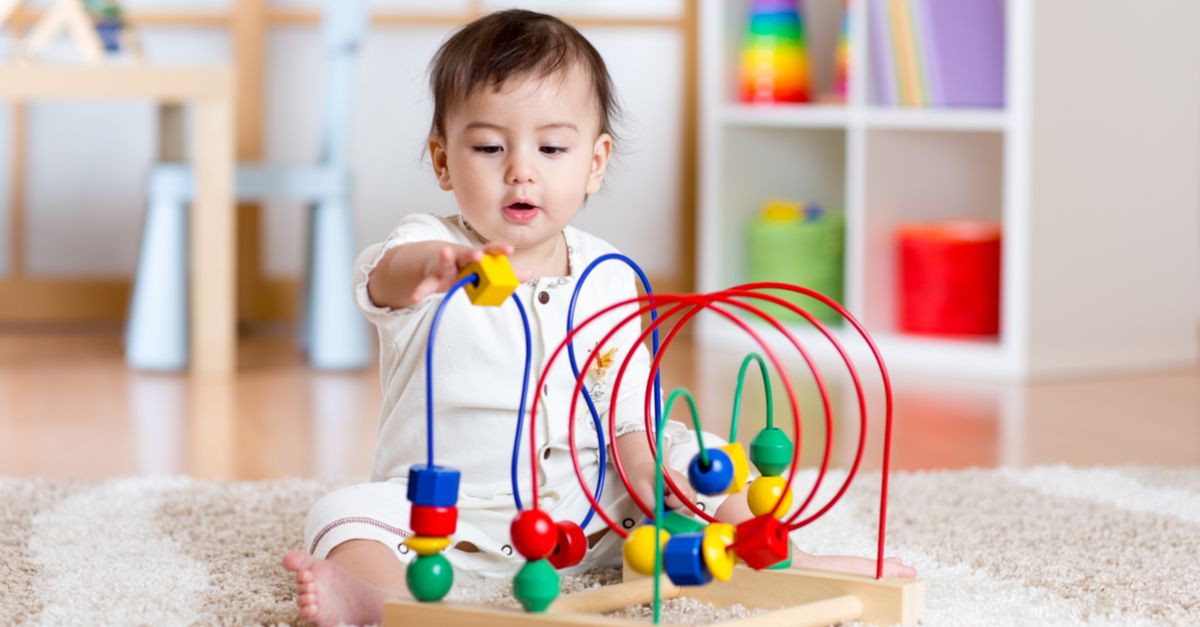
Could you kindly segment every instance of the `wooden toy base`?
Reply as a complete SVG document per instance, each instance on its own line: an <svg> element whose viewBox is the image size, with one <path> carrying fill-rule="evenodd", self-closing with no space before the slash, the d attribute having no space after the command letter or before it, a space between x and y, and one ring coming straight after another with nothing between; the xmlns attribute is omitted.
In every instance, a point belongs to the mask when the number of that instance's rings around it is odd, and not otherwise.
<svg viewBox="0 0 1200 627"><path fill-rule="evenodd" d="M685 597L720 607L739 604L750 609L769 610L765 614L718 623L722 626L754 627L823 625L854 620L886 625L917 623L923 614L924 582L896 579L877 579L829 572L792 569L776 571L757 571L741 566L730 581L698 587L677 587L663 577L661 593L663 599ZM559 597L544 614L533 614L511 609L452 603L422 603L406 600L392 600L385 604L384 627L433 624L451 627L477 627L482 624L501 627L524 627L528 625L595 626L619 626L646 625L644 621L605 617L600 614L653 601L653 582L651 578L632 579L626 570L626 582Z"/></svg>

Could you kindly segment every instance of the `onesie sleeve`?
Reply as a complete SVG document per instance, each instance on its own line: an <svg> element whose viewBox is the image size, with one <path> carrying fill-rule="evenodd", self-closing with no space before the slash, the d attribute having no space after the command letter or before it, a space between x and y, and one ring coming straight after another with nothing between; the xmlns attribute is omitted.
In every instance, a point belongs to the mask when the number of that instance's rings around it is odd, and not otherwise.
<svg viewBox="0 0 1200 627"><path fill-rule="evenodd" d="M370 297L367 286L370 274L378 265L387 251L403 244L425 241L453 241L457 239L442 219L430 214L411 214L403 218L397 227L384 241L373 244L361 252L355 264L354 291L356 304L367 319L378 327L399 316L403 316L415 310L421 303L402 308L392 308L375 304Z"/></svg>

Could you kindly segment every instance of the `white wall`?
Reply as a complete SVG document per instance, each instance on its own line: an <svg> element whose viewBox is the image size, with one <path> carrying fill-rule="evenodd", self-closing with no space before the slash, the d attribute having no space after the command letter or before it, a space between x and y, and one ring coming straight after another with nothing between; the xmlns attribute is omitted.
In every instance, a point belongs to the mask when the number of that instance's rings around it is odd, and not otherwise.
<svg viewBox="0 0 1200 627"><path fill-rule="evenodd" d="M36 276L129 276L133 271L143 209L144 176L153 161L158 141L154 106L148 103L92 103L36 102L28 108L27 271ZM682 41L677 29L593 27L583 30L605 57L627 113L622 142L605 190L590 201L576 224L605 238L638 260L653 275L675 275L680 247L677 225L680 216ZM420 211L452 212L452 196L437 189L422 153L431 109L426 72L429 58L452 29L446 27L373 27L361 52L356 83L351 149L360 247L383 237L403 214ZM317 156L323 61L316 27L273 27L267 42L265 157L271 161L304 162ZM151 28L140 31L148 59L154 63L228 62L232 58L229 36L219 29ZM263 229L264 270L270 276L296 276L302 267L304 213L295 205L272 203L266 207ZM523 6L568 15L677 18L682 0L602 2L597 1L538 0L527 2L490 2L489 7ZM6 233L9 213L8 159L11 143L8 108L0 105L0 234ZM226 11L230 3L204 0L126 0L129 11ZM466 1L390 0L372 3L373 10L449 13L466 9ZM319 9L320 1L277 0L273 6L290 9ZM0 236L0 271L8 272L9 238ZM52 54L68 60L74 53L64 45Z"/></svg>

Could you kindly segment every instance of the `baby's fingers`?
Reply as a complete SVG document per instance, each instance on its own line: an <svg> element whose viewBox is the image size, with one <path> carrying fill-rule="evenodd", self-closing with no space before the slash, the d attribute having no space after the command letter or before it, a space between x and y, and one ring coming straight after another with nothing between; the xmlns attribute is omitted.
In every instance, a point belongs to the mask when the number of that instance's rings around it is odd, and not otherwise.
<svg viewBox="0 0 1200 627"><path fill-rule="evenodd" d="M471 263L481 260L484 254L482 250L475 248L463 246L456 251L453 258L453 262L455 266L453 273L456 274L458 270L463 268Z"/></svg>

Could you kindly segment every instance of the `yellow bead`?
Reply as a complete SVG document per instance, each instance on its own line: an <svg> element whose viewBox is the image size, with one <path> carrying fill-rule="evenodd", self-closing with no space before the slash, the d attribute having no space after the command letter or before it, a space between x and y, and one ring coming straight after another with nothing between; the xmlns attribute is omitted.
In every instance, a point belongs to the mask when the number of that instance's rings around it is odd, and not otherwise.
<svg viewBox="0 0 1200 627"><path fill-rule="evenodd" d="M437 537L411 536L403 543L407 546L421 556L433 555L438 553L450 545L451 539L448 537Z"/></svg>
<svg viewBox="0 0 1200 627"><path fill-rule="evenodd" d="M732 546L735 540L735 528L732 524L724 523L712 523L705 528L701 549L706 566L715 579L722 581L727 581L732 577L733 571L737 558Z"/></svg>
<svg viewBox="0 0 1200 627"><path fill-rule="evenodd" d="M741 492L747 480L749 472L749 465L745 451L743 447L740 443L734 442L720 448L728 454L732 462L734 473L734 478L726 492L730 494Z"/></svg>
<svg viewBox="0 0 1200 627"><path fill-rule="evenodd" d="M654 533L655 529L653 525L642 525L632 531L627 537L623 546L624 559L631 569L640 574L650 576L654 575L655 560ZM663 529L659 535L660 549L665 546L671 535Z"/></svg>
<svg viewBox="0 0 1200 627"><path fill-rule="evenodd" d="M787 484L786 478L781 476L770 477L761 475L750 484L747 497L749 507L756 516L761 516L770 512L782 495L783 501L775 512L774 517L781 520L787 513L792 503L792 492Z"/></svg>
<svg viewBox="0 0 1200 627"><path fill-rule="evenodd" d="M505 255L497 255L485 254L480 261L468 264L459 274L460 279L473 273L478 274L478 281L476 285L466 285L464 289L473 304L483 306L498 306L503 304L519 285L519 281Z"/></svg>

